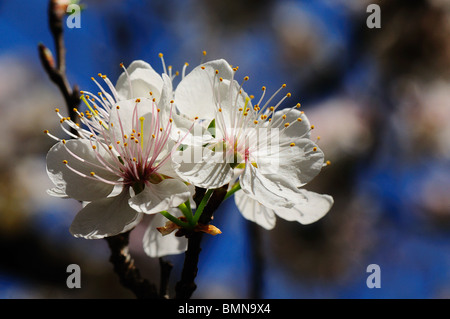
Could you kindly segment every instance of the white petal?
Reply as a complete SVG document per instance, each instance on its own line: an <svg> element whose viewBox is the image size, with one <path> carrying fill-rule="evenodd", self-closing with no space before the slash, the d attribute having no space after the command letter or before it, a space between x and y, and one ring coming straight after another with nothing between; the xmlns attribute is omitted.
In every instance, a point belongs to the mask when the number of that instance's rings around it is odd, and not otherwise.
<svg viewBox="0 0 450 319"><path fill-rule="evenodd" d="M311 181L321 170L323 166L324 158L323 152L319 149L315 143L310 140L305 138L295 139L289 140L296 144L292 147L288 144L280 145L278 148L271 146L272 152L260 152L255 153L256 161L258 166L265 175L275 175L282 179L288 180L297 187L300 187Z"/></svg>
<svg viewBox="0 0 450 319"><path fill-rule="evenodd" d="M276 208L281 206L286 207L293 207L295 202L299 200L302 196L294 185L288 180L281 178L276 175L268 175L262 174L259 168L255 168L253 165L246 163L244 171L240 179L240 184L243 191L250 197L267 207L272 208Z"/></svg>
<svg viewBox="0 0 450 319"><path fill-rule="evenodd" d="M54 187L56 188L49 189L47 190L47 194L51 195L51 196L63 198L69 198L65 192L65 190L64 188Z"/></svg>
<svg viewBox="0 0 450 319"><path fill-rule="evenodd" d="M153 93L153 97L158 101L159 100L163 85L163 81L160 75L147 63L140 60L136 60L131 63L127 70L129 76L129 80L125 72L122 73L118 79L116 87L120 100L132 99L139 97L150 97L149 91ZM132 92L130 92L130 88L129 81L131 81Z"/></svg>
<svg viewBox="0 0 450 319"><path fill-rule="evenodd" d="M285 208L281 207L274 210L277 215L282 218L289 221L296 221L302 224L309 224L313 223L317 221L327 214L334 202L333 198L328 195L324 195L301 189L300 192L304 195L305 199L301 203L297 203L294 207L290 208Z"/></svg>
<svg viewBox="0 0 450 319"><path fill-rule="evenodd" d="M242 191L239 191L234 194L236 204L243 217L258 224L259 225L268 230L273 229L276 223L276 218L274 212L270 209L264 206L255 200L248 196Z"/></svg>
<svg viewBox="0 0 450 319"><path fill-rule="evenodd" d="M70 232L76 237L82 237L88 239L98 239L119 234L130 230L140 222L142 215L134 210L127 204L130 197L128 189L126 187L119 196L106 198L91 202L82 209L76 216L70 228Z"/></svg>
<svg viewBox="0 0 450 319"><path fill-rule="evenodd" d="M49 177L60 191L65 193L69 197L82 201L90 201L105 197L109 195L113 189L113 185L83 177L70 170L63 162L66 159L71 167L84 174L88 175L92 172L108 180L114 181L119 178L107 170L88 164L92 163L100 166L104 166L96 156L89 141L80 139L78 140L68 140L65 144L67 148L87 162L83 162L69 154L62 142L55 144L49 151L47 155L47 172ZM108 154L104 151L102 147L97 146L97 151L108 161L112 161Z"/></svg>
<svg viewBox="0 0 450 319"><path fill-rule="evenodd" d="M186 185L181 181L177 179L166 179L157 184L146 185L143 191L129 199L129 205L137 211L148 214L154 214L171 208L176 207L190 199L192 195L193 188Z"/></svg>
<svg viewBox="0 0 450 319"><path fill-rule="evenodd" d="M184 180L196 186L208 189L211 188L218 188L229 183L233 177L233 171L230 165L223 158L223 152L214 152L206 148L192 146L180 152L174 153L173 158L173 167L177 174Z"/></svg>
<svg viewBox="0 0 450 319"><path fill-rule="evenodd" d="M191 118L199 117L199 118L212 120L214 118L216 107L216 101L213 88L214 83L215 71L219 71L219 76L228 80L231 78L233 72L229 64L224 60L215 60L197 67L186 76L179 84L175 92L175 101L180 112Z"/></svg>
<svg viewBox="0 0 450 319"><path fill-rule="evenodd" d="M301 137L306 138L310 138L311 125L308 119L305 114L297 109L285 108L274 113L271 123L276 124L271 127L277 128L276 127L283 131L282 136L280 136L280 139L287 138L299 138ZM289 123L291 125L285 129L284 126L285 123ZM285 119L281 118L286 115ZM298 120L301 119L301 121Z"/></svg>
<svg viewBox="0 0 450 319"><path fill-rule="evenodd" d="M146 231L143 237L143 247L146 254L151 257L160 257L169 255L173 255L183 253L187 248L187 238L183 236L184 237L176 237L174 233L164 236L155 228L159 227L164 226L168 220L160 214L155 214ZM180 214L174 214L174 210L169 210L169 213L177 217L182 215Z"/></svg>

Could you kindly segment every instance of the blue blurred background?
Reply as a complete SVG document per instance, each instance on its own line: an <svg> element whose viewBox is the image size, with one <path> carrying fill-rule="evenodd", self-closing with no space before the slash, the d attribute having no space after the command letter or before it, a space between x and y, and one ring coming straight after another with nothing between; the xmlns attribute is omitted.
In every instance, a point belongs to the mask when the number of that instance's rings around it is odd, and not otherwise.
<svg viewBox="0 0 450 319"><path fill-rule="evenodd" d="M119 62L127 64L136 59L146 60L162 73L158 52L163 52L166 63L180 70L185 62L195 67L202 59L202 51L206 50L208 59L223 58L240 67L238 76L250 76L245 92L258 96L262 85L273 91L285 82L315 127L314 134L321 137L319 144L332 164L305 188L334 196L335 204L330 213L317 223L306 226L278 219L275 229L267 231L247 221L239 214L231 198L216 214L214 224L222 230L222 235L204 237L195 298L450 298L450 6L446 0L397 0L393 1L341 0L258 0L228 1L192 0L119 1L85 0L81 18L81 28L65 29L64 36L67 48L67 73L70 82L88 90L94 89L90 78L100 72L115 80L120 73ZM120 285L110 263L107 243L103 240L74 239L67 230L79 207L78 202L49 197L45 191L52 186L45 172L45 155L54 142L41 133L45 129L58 131L58 119L53 110L65 106L60 93L43 70L39 60L37 46L42 43L55 53L47 21L47 0L1 0L0 8L0 298L133 298L133 294ZM132 232L130 249L143 276L158 283L159 260L146 257L139 244L146 225L140 225ZM74 263L81 266L82 289L68 289L66 267ZM375 2L381 7L381 29L368 29L366 6ZM381 288L369 289L366 284L369 264L379 264L381 271ZM174 265L171 280L171 294L180 274L183 255L167 257Z"/></svg>

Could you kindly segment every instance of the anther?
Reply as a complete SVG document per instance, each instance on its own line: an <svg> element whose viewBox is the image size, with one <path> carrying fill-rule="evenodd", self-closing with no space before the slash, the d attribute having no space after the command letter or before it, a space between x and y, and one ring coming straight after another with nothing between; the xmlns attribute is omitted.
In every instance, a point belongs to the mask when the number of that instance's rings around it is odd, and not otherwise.
<svg viewBox="0 0 450 319"><path fill-rule="evenodd" d="M314 125L311 125L310 129L311 127L311 130L314 129Z"/></svg>
<svg viewBox="0 0 450 319"><path fill-rule="evenodd" d="M295 146L295 143L291 143L290 146L291 147Z"/></svg>
<svg viewBox="0 0 450 319"><path fill-rule="evenodd" d="M68 161L67 160L63 160L62 163L64 164L68 164Z"/></svg>
<svg viewBox="0 0 450 319"><path fill-rule="evenodd" d="M93 176L95 175L95 172L90 172L90 175Z"/></svg>
<svg viewBox="0 0 450 319"><path fill-rule="evenodd" d="M286 128L289 127L290 123L285 123L284 125Z"/></svg>
<svg viewBox="0 0 450 319"><path fill-rule="evenodd" d="M244 76L244 81L248 81L249 79L249 77L247 75L245 78Z"/></svg>

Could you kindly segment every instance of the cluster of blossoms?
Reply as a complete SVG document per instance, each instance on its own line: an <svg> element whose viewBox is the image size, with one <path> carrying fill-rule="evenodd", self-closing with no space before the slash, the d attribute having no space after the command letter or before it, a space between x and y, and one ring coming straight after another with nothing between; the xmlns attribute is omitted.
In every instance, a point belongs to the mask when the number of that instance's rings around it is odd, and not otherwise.
<svg viewBox="0 0 450 319"><path fill-rule="evenodd" d="M116 235L133 229L145 214L155 214L144 237L144 250L152 257L183 252L186 248L186 239L168 234L177 229L182 228L214 234L221 233L216 227L197 224L204 206L195 207L193 199L196 189L205 188L204 203L215 188L228 187L227 198L233 195L236 205L244 217L267 229L275 227L276 216L304 224L315 222L326 214L334 203L332 197L308 191L301 188L316 176L326 164L323 153L310 136L312 126L298 104L288 108L280 108L288 93L274 103L275 98L284 88L283 84L270 98L265 98L267 89L263 87L259 100L244 91L243 84L248 78L239 83L234 79L238 68L230 66L226 60L216 60L201 64L186 75L187 62L182 70L181 79L175 90L173 83L176 76L170 67L166 68L164 61L160 53L164 71L161 76L145 61L134 61L127 69L122 65L123 71L115 86L105 75L99 74L107 90L93 78L100 91L96 94L85 91L81 92L86 111L73 110L78 114L78 121L65 117L56 109L63 130L71 137L67 140L60 139L45 130L48 135L58 141L49 151L47 157L47 172L55 187L48 191L50 195L75 199L84 203L69 229L73 236L94 239Z"/></svg>

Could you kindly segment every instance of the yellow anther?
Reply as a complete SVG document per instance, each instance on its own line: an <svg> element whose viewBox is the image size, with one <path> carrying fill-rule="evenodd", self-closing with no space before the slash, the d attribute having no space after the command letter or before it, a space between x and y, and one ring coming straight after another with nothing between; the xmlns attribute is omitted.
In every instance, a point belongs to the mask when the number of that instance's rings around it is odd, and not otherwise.
<svg viewBox="0 0 450 319"><path fill-rule="evenodd" d="M170 103L174 103L174 100L171 100Z"/></svg>
<svg viewBox="0 0 450 319"><path fill-rule="evenodd" d="M202 53L205 57L207 53L208 52L204 51Z"/></svg>
<svg viewBox="0 0 450 319"><path fill-rule="evenodd" d="M102 75L102 79L106 79L108 77L106 75Z"/></svg>
<svg viewBox="0 0 450 319"><path fill-rule="evenodd" d="M193 120L198 120L200 118L197 116L193 118L195 119Z"/></svg>
<svg viewBox="0 0 450 319"><path fill-rule="evenodd" d="M243 110L242 106L240 109L239 107L239 111L242 111Z"/></svg>
<svg viewBox="0 0 450 319"><path fill-rule="evenodd" d="M95 172L90 172L90 175L93 176L95 175Z"/></svg>
<svg viewBox="0 0 450 319"><path fill-rule="evenodd" d="M162 111L158 108L157 111L158 112Z"/></svg>
<svg viewBox="0 0 450 319"><path fill-rule="evenodd" d="M315 153L317 151L317 147L314 147L313 150Z"/></svg>
<svg viewBox="0 0 450 319"><path fill-rule="evenodd" d="M284 125L286 128L289 127L290 123L285 123Z"/></svg>
<svg viewBox="0 0 450 319"><path fill-rule="evenodd" d="M123 136L125 140L126 138L127 140L128 136L126 134Z"/></svg>
<svg viewBox="0 0 450 319"><path fill-rule="evenodd" d="M296 107L299 108L301 107L301 104L299 103L297 103Z"/></svg>
<svg viewBox="0 0 450 319"><path fill-rule="evenodd" d="M266 89L266 87L264 85L262 88L262 91L265 91Z"/></svg>
<svg viewBox="0 0 450 319"><path fill-rule="evenodd" d="M48 134L50 132L47 130L42 131L45 133L43 134Z"/></svg>
<svg viewBox="0 0 450 319"><path fill-rule="evenodd" d="M73 108L73 111L76 112L78 111L77 108Z"/></svg>
<svg viewBox="0 0 450 319"><path fill-rule="evenodd" d="M128 143L124 143L124 147L128 146Z"/></svg>
<svg viewBox="0 0 450 319"><path fill-rule="evenodd" d="M132 160L135 162L137 161L137 160L134 156Z"/></svg>
<svg viewBox="0 0 450 319"><path fill-rule="evenodd" d="M120 141L115 142L119 145L120 143Z"/></svg>
<svg viewBox="0 0 450 319"><path fill-rule="evenodd" d="M219 81L221 81L222 83L223 79L222 76L221 78L220 76Z"/></svg>
<svg viewBox="0 0 450 319"><path fill-rule="evenodd" d="M185 62L185 66L189 66L189 63Z"/></svg>
<svg viewBox="0 0 450 319"><path fill-rule="evenodd" d="M119 108L120 110L120 106L116 106L117 111Z"/></svg>
<svg viewBox="0 0 450 319"><path fill-rule="evenodd" d="M286 95L287 97L291 97L291 93L287 93Z"/></svg>
<svg viewBox="0 0 450 319"><path fill-rule="evenodd" d="M161 126L159 130L162 132L163 130L163 128Z"/></svg>
<svg viewBox="0 0 450 319"><path fill-rule="evenodd" d="M246 116L249 114L246 112L244 112L243 115Z"/></svg>
<svg viewBox="0 0 450 319"><path fill-rule="evenodd" d="M124 64L122 63L120 63L120 67L124 68L122 67L124 67Z"/></svg>
<svg viewBox="0 0 450 319"><path fill-rule="evenodd" d="M290 146L291 147L295 146L295 143L291 143Z"/></svg>
<svg viewBox="0 0 450 319"><path fill-rule="evenodd" d="M110 149L108 150L112 150L113 147L111 145L107 147Z"/></svg>
<svg viewBox="0 0 450 319"><path fill-rule="evenodd" d="M98 148L94 145L92 145L92 149L96 150L94 149Z"/></svg>
<svg viewBox="0 0 450 319"><path fill-rule="evenodd" d="M272 105L269 109L271 109L269 110L273 112L274 111L274 107Z"/></svg>
<svg viewBox="0 0 450 319"><path fill-rule="evenodd" d="M151 95L153 95L153 92L151 91L148 93Z"/></svg>
<svg viewBox="0 0 450 319"><path fill-rule="evenodd" d="M312 126L309 128L314 129L314 125L310 125Z"/></svg>
<svg viewBox="0 0 450 319"><path fill-rule="evenodd" d="M282 88L285 88L286 86L286 84L284 84L283 83Z"/></svg>
<svg viewBox="0 0 450 319"><path fill-rule="evenodd" d="M220 108L217 110L220 112L222 112L222 109Z"/></svg>
<svg viewBox="0 0 450 319"><path fill-rule="evenodd" d="M57 108L55 108L55 112L58 113L59 113L60 110Z"/></svg>
<svg viewBox="0 0 450 319"><path fill-rule="evenodd" d="M156 102L156 99L154 98L151 100L154 102Z"/></svg>
<svg viewBox="0 0 450 319"><path fill-rule="evenodd" d="M320 140L322 138L319 136L317 136L317 140Z"/></svg>
<svg viewBox="0 0 450 319"><path fill-rule="evenodd" d="M68 161L67 160L63 160L62 163L64 164L68 164Z"/></svg>
<svg viewBox="0 0 450 319"><path fill-rule="evenodd" d="M258 122L257 120L254 120L254 123L255 125L259 123Z"/></svg>
<svg viewBox="0 0 450 319"><path fill-rule="evenodd" d="M331 165L331 163L328 159L326 162L326 165Z"/></svg>
<svg viewBox="0 0 450 319"><path fill-rule="evenodd" d="M161 58L164 56L162 55L164 54L160 53L157 55Z"/></svg>
<svg viewBox="0 0 450 319"><path fill-rule="evenodd" d="M202 68L200 69L205 70L205 67L203 66L200 67Z"/></svg>
<svg viewBox="0 0 450 319"><path fill-rule="evenodd" d="M215 70L215 74L218 74L219 72L219 70Z"/></svg>
<svg viewBox="0 0 450 319"><path fill-rule="evenodd" d="M302 121L302 118L298 117L300 118L297 118L297 121L300 122Z"/></svg>
<svg viewBox="0 0 450 319"><path fill-rule="evenodd" d="M134 101L137 103L141 102L141 101L139 98Z"/></svg>
<svg viewBox="0 0 450 319"><path fill-rule="evenodd" d="M97 76L102 77L102 74L100 73L97 74L99 75Z"/></svg>
<svg viewBox="0 0 450 319"><path fill-rule="evenodd" d="M152 134L152 138L155 138L156 137L155 134Z"/></svg>
<svg viewBox="0 0 450 319"><path fill-rule="evenodd" d="M66 144L66 142L63 138L62 143L65 144Z"/></svg>
<svg viewBox="0 0 450 319"><path fill-rule="evenodd" d="M249 77L247 75L245 78L244 76L244 81L248 81L249 79Z"/></svg>
<svg viewBox="0 0 450 319"><path fill-rule="evenodd" d="M172 117L171 119L170 117L169 122L172 123L173 121Z"/></svg>
<svg viewBox="0 0 450 319"><path fill-rule="evenodd" d="M285 113L282 117L282 119L286 119L286 115Z"/></svg>

